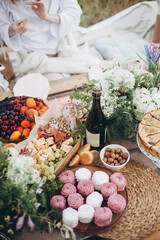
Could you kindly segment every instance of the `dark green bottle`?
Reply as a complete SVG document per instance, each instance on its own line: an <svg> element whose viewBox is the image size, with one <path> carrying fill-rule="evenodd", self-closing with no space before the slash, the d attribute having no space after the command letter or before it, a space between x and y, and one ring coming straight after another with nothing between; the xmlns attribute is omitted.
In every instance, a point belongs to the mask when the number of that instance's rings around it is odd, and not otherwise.
<svg viewBox="0 0 160 240"><path fill-rule="evenodd" d="M86 139L87 143L91 144L92 149L99 150L101 150L104 146L106 142L106 126L107 122L106 118L103 113L101 107L100 101L101 93L101 89L99 85L98 85L94 87L92 92L93 100L92 107L87 118L86 123Z"/></svg>

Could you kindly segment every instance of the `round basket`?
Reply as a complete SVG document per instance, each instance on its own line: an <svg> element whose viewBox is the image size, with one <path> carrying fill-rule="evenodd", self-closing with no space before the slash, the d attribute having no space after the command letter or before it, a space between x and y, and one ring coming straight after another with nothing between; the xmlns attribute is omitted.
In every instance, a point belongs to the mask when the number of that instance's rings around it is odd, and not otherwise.
<svg viewBox="0 0 160 240"><path fill-rule="evenodd" d="M121 171L127 180L128 205L122 217L116 225L112 227L107 231L98 236L112 240L138 240L142 239L147 236L152 232L156 230L160 224L160 186L160 178L157 173L147 166L140 163L132 160L131 162L124 167ZM100 161L95 163L97 165L101 165Z"/></svg>

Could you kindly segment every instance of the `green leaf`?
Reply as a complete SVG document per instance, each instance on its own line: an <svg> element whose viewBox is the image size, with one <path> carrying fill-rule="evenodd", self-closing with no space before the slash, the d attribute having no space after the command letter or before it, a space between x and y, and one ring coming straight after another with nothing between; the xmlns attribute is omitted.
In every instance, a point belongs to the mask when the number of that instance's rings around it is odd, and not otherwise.
<svg viewBox="0 0 160 240"><path fill-rule="evenodd" d="M74 88L77 92L77 90L78 88L76 84Z"/></svg>

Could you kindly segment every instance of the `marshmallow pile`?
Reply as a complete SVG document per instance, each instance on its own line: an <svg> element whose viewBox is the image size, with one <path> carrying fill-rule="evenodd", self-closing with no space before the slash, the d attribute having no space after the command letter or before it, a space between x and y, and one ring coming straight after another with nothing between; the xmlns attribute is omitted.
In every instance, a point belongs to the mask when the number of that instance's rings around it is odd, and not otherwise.
<svg viewBox="0 0 160 240"><path fill-rule="evenodd" d="M124 190L127 182L124 176L120 173L113 173L109 178L108 174L102 171L96 171L92 174L89 169L85 168L80 168L74 173L70 170L65 171L58 176L58 178L64 185L61 191L61 195L56 195L51 198L50 202L51 208L55 208L62 211L62 222L71 228L75 228L79 222L87 224L93 221L97 226L101 227L105 227L111 224L113 215L113 213L118 214L124 211L126 204L126 200L121 194L117 193Z"/></svg>

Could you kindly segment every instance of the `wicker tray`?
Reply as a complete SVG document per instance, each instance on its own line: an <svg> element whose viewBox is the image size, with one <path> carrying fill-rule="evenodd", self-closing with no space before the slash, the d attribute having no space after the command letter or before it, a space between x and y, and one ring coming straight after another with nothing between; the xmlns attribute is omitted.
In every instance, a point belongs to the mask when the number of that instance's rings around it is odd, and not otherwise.
<svg viewBox="0 0 160 240"><path fill-rule="evenodd" d="M160 178L157 173L147 166L135 161L131 160L130 163L125 166L121 171L127 179L128 206L122 217L117 224L109 229L108 231L98 236L112 240L138 240L142 239L147 236L154 231L160 226ZM101 166L101 162L97 162L94 164Z"/></svg>

